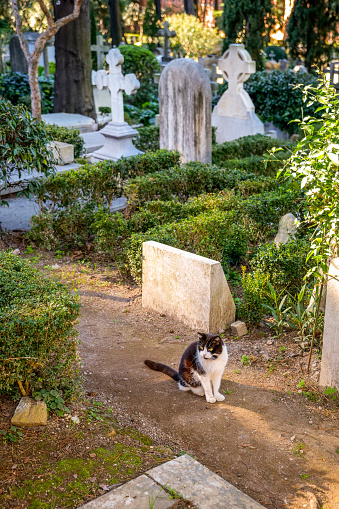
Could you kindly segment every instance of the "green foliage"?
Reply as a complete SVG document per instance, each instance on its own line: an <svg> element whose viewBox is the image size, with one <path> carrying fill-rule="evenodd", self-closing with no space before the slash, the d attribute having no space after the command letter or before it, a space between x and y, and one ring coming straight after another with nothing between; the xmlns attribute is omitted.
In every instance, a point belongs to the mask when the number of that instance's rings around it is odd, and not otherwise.
<svg viewBox="0 0 339 509"><path fill-rule="evenodd" d="M45 402L47 407L48 411L56 413L60 417L64 416L64 412L69 412L69 409L65 406L65 402L63 397L61 396L59 392L53 389L51 390L42 389L35 392L35 399L39 401L41 400Z"/></svg>
<svg viewBox="0 0 339 509"><path fill-rule="evenodd" d="M18 442L22 439L23 435L21 429L22 428L16 428L15 426L11 426L10 430L8 431L2 430L0 431L2 436L3 442L10 442L14 443Z"/></svg>
<svg viewBox="0 0 339 509"><path fill-rule="evenodd" d="M222 41L218 30L206 27L196 16L183 13L177 13L165 18L170 24L170 29L176 31L176 36L171 39L171 45L178 47L184 52L187 57L192 58L196 60L201 57L205 57L209 54L216 52L216 46Z"/></svg>
<svg viewBox="0 0 339 509"><path fill-rule="evenodd" d="M138 128L138 134L133 141L135 147L144 152L152 151L156 151L160 149L159 134L159 126L151 126L149 127Z"/></svg>
<svg viewBox="0 0 339 509"><path fill-rule="evenodd" d="M25 387L26 392L44 389L48 391L53 389L67 397L71 396L76 389L79 378L77 351L77 333L75 326L79 313L80 304L77 298L71 295L66 287L43 276L41 272L34 268L26 261L8 252L0 252L0 393L18 397L19 393L19 384Z"/></svg>
<svg viewBox="0 0 339 509"><path fill-rule="evenodd" d="M31 106L31 96L28 75L20 72L11 72L0 75L0 96L16 105L23 104L30 112ZM41 106L43 114L53 112L54 90L54 77L46 78L44 74L40 74L38 78L41 95Z"/></svg>
<svg viewBox="0 0 339 509"><path fill-rule="evenodd" d="M22 106L16 106L0 98L0 181L5 189L11 185L11 179L14 174L21 178L23 171L32 172L33 168L46 176L52 173L54 169L54 160L51 152L47 147L47 143L51 140L47 131L43 124L32 118L31 114ZM39 186L37 180L32 180L29 184L24 194L29 195Z"/></svg>
<svg viewBox="0 0 339 509"><path fill-rule="evenodd" d="M157 33L161 27L161 23L156 12L155 2L152 0L148 0L144 14L143 25L143 34L148 37L148 48L153 51L156 47L156 44L158 40Z"/></svg>
<svg viewBox="0 0 339 509"><path fill-rule="evenodd" d="M127 221L121 213L116 213L112 215L106 210L100 208L94 216L95 221L93 225L93 229L96 234L95 241L95 245L98 252L105 253L109 255L114 261L119 269L120 268L124 269L126 261L123 249L125 239L127 238L129 234Z"/></svg>
<svg viewBox="0 0 339 509"><path fill-rule="evenodd" d="M263 306L266 301L265 297L265 293L267 290L267 275L257 272L251 273L247 273L245 267L242 267L242 282L243 296L241 301L237 308L237 316L250 325L254 325L260 322L264 315L265 311Z"/></svg>
<svg viewBox="0 0 339 509"><path fill-rule="evenodd" d="M227 159L240 159L253 156L260 156L274 147L286 147L286 149L291 149L295 144L283 140L275 139L259 134L256 135L246 136L230 142L226 142L222 144L216 144L212 149L212 158L213 164L219 165L224 164Z"/></svg>
<svg viewBox="0 0 339 509"><path fill-rule="evenodd" d="M339 210L338 193L339 171L339 160L338 156L339 144L339 101L337 97L335 88L323 81L316 88L310 87L306 89L306 99L309 103L316 102L321 104L318 110L321 114L321 118L308 117L299 124L305 136L299 143L288 163L285 170L285 176L290 178L294 186L299 187L305 193L307 213L306 220L315 229L309 251L311 271L318 281L323 281L325 275L328 271L328 259L337 248L338 242Z"/></svg>
<svg viewBox="0 0 339 509"><path fill-rule="evenodd" d="M75 128L68 128L55 125L45 124L46 131L51 139L57 141L66 143L74 145L74 158L78 158L81 157L84 151L84 140L80 135L80 131Z"/></svg>
<svg viewBox="0 0 339 509"><path fill-rule="evenodd" d="M319 105L316 102L312 104L306 103L303 99L303 88L311 85L316 87L317 81L316 77L304 72L282 71L276 70L268 73L264 71L257 72L250 77L244 87L250 96L255 106L256 112L264 122L273 122L275 126L292 134L298 131L298 125L291 122L314 114Z"/></svg>
<svg viewBox="0 0 339 509"><path fill-rule="evenodd" d="M328 386L327 389L324 390L324 394L327 396L329 396L334 400L332 401L336 401L337 397L337 393L338 393L337 389L335 387L331 388L332 387Z"/></svg>
<svg viewBox="0 0 339 509"><path fill-rule="evenodd" d="M130 45L126 45L119 48L124 58L124 62L122 65L122 70L123 74L134 73L140 82L140 88L135 96L127 96L128 102L137 106L141 106L146 102L152 100L157 91L157 86L153 82L153 74L159 72L160 68L159 63L151 51L144 47Z"/></svg>
<svg viewBox="0 0 339 509"><path fill-rule="evenodd" d="M268 323L273 326L278 336L282 334L284 326L286 325L286 318L290 308L286 306L288 306L288 297L286 293L284 296L284 289L279 294L269 281L267 283L268 289L267 293L267 297L270 304L265 303L263 306L270 311L273 320Z"/></svg>
<svg viewBox="0 0 339 509"><path fill-rule="evenodd" d="M225 33L225 38L223 41L223 51L227 50L230 44L237 42L243 43L253 59L256 61L257 69L263 68L263 49L269 40L269 34L274 25L275 21L272 15L272 11L273 5L271 0L225 0L222 21L222 28Z"/></svg>
<svg viewBox="0 0 339 509"><path fill-rule="evenodd" d="M310 246L308 239L295 239L277 247L274 243L265 244L259 247L251 261L251 265L254 270L262 274L268 274L270 282L278 292L288 291L293 295L299 293L301 286L301 282L306 274L310 265L306 260ZM268 216L271 212L267 210Z"/></svg>
<svg viewBox="0 0 339 509"><path fill-rule="evenodd" d="M334 44L338 31L339 5L338 1L318 0L296 0L287 26L287 41L292 58L304 58L306 67L310 71L313 66L321 67L331 59L334 51Z"/></svg>

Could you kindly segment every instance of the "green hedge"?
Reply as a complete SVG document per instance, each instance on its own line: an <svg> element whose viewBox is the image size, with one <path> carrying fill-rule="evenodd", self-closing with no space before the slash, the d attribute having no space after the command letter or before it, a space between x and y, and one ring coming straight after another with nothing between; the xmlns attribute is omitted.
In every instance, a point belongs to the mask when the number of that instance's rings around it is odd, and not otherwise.
<svg viewBox="0 0 339 509"><path fill-rule="evenodd" d="M225 161L231 159L240 159L249 157L262 155L266 152L274 147L285 147L288 149L293 149L295 143L288 141L281 140L258 134L259 135L254 135L243 137L233 141L214 145L212 151L212 163L218 165L224 165ZM285 157L287 158L288 151Z"/></svg>
<svg viewBox="0 0 339 509"><path fill-rule="evenodd" d="M77 298L71 295L67 288L61 284L43 276L41 272L19 257L4 251L0 253L0 393L19 397L19 380L29 393L43 389L50 390L55 389L68 398L74 393L79 379L77 351L77 332L75 326L79 314L80 304Z"/></svg>
<svg viewBox="0 0 339 509"><path fill-rule="evenodd" d="M235 187L236 183L242 180L246 180L251 177L255 177L255 174L251 174L243 170L232 169L224 170L217 167L195 162L191 162L179 167L173 168L166 171L162 171L139 177L130 180L126 186L125 193L128 198L129 207L132 210L136 207L140 208L145 202L153 200L171 200L175 197L180 201L185 202L191 197L204 193L226 189L231 189Z"/></svg>
<svg viewBox="0 0 339 509"><path fill-rule="evenodd" d="M152 151L156 151L160 149L159 132L159 126L151 126L149 127L143 127L138 129L138 134L133 141L136 148L144 152Z"/></svg>
<svg viewBox="0 0 339 509"><path fill-rule="evenodd" d="M75 170L66 171L49 178L42 182L37 198L42 209L45 207L42 205L48 201L52 202L53 209L73 206L76 201L80 200L82 204L93 202L98 206L102 205L109 208L112 202L116 197L120 197L124 192L124 186L127 179L154 172L161 168L165 170L177 165L180 159L180 153L173 151L161 150L159 151L120 159L116 162L108 161L87 165Z"/></svg>

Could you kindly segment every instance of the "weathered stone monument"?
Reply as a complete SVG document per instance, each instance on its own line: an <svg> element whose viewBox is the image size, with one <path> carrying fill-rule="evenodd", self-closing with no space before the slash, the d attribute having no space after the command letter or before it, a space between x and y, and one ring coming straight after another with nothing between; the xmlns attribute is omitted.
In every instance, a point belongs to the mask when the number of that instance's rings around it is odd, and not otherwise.
<svg viewBox="0 0 339 509"><path fill-rule="evenodd" d="M97 35L96 38L96 43L95 45L91 45L91 51L96 52L97 58L97 70L100 70L104 68L104 55L109 52L110 48L106 45L104 45L103 40L103 36L101 35Z"/></svg>
<svg viewBox="0 0 339 509"><path fill-rule="evenodd" d="M163 29L159 29L157 35L161 37L164 37L164 54L162 57L161 61L165 63L169 62L173 59L170 56L170 47L169 38L174 37L176 36L176 32L169 29L169 22L165 20L164 24L164 28Z"/></svg>
<svg viewBox="0 0 339 509"><path fill-rule="evenodd" d="M251 57L242 44L231 44L218 63L224 78L228 83L228 90L226 90L213 110L212 119L212 125L217 127L216 136L216 142L221 143L227 141L231 141L240 137L259 133L264 135L264 126L255 113L255 107L250 97L243 87L243 83L247 81L251 74L255 73L255 62L251 60Z"/></svg>
<svg viewBox="0 0 339 509"><path fill-rule="evenodd" d="M18 36L15 33L11 38L9 42L10 59L11 71L16 72L28 73L28 65L20 44ZM55 62L55 58L54 37L46 43L38 64L44 67L44 73L46 77L49 77L49 62ZM23 33L28 45L29 52L33 54L35 43L40 34L38 32L28 31Z"/></svg>
<svg viewBox="0 0 339 509"><path fill-rule="evenodd" d="M142 295L142 304L144 308L166 314L176 318L191 328L206 332L215 332L234 322L235 316L235 305L223 271L219 262L165 245L154 241L143 242Z"/></svg>
<svg viewBox="0 0 339 509"><path fill-rule="evenodd" d="M102 160L116 160L122 157L127 157L141 153L134 146L131 139L137 135L137 131L128 125L124 120L123 97L123 91L129 95L135 94L140 87L140 83L134 74L128 74L124 77L121 71L121 66L125 59L118 48L109 50L106 60L109 65L109 74L104 70L98 70L94 77L94 81L99 91L106 88L110 91L111 97L111 109L112 119L100 132L105 138L105 143L103 147L91 154L91 162L96 162Z"/></svg>
<svg viewBox="0 0 339 509"><path fill-rule="evenodd" d="M292 213L288 213L281 217L279 224L278 232L274 240L277 247L280 244L286 244L290 238L294 239L297 228L298 221L296 217Z"/></svg>
<svg viewBox="0 0 339 509"><path fill-rule="evenodd" d="M205 163L211 163L212 159L211 99L211 89L209 79L202 66L192 60L182 58L170 62L164 69L161 75L159 85L159 103L160 147L172 150L179 150L185 162L198 161Z"/></svg>
<svg viewBox="0 0 339 509"><path fill-rule="evenodd" d="M323 341L320 381L320 385L325 386L336 387L339 391L339 258L333 258L330 264L329 276L327 284L327 288L325 312Z"/></svg>

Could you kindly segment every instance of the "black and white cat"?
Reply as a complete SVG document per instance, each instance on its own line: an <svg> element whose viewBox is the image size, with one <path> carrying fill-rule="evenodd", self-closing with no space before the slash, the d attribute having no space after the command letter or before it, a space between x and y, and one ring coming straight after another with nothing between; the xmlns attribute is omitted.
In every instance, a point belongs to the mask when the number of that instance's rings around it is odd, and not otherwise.
<svg viewBox="0 0 339 509"><path fill-rule="evenodd" d="M206 333L198 333L199 340L189 345L182 356L178 372L171 367L149 360L144 361L146 365L151 369L162 372L176 381L180 390L187 391L191 390L195 394L205 396L207 403L214 403L217 401L223 401L225 398L219 391L221 381L228 359L228 355L226 346L222 338L218 335Z"/></svg>

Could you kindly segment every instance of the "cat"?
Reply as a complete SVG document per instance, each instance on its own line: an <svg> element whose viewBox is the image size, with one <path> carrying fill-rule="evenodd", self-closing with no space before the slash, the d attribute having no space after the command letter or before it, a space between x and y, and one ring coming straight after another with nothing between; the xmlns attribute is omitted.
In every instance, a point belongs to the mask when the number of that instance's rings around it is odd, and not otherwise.
<svg viewBox="0 0 339 509"><path fill-rule="evenodd" d="M143 362L151 369L162 372L177 382L180 390L187 391L191 390L194 394L205 396L207 403L214 403L217 401L223 401L225 398L219 391L222 376L224 372L228 359L227 347L221 337L215 334L203 333L198 332L199 340L189 345L182 356L178 371L168 366L149 360Z"/></svg>

